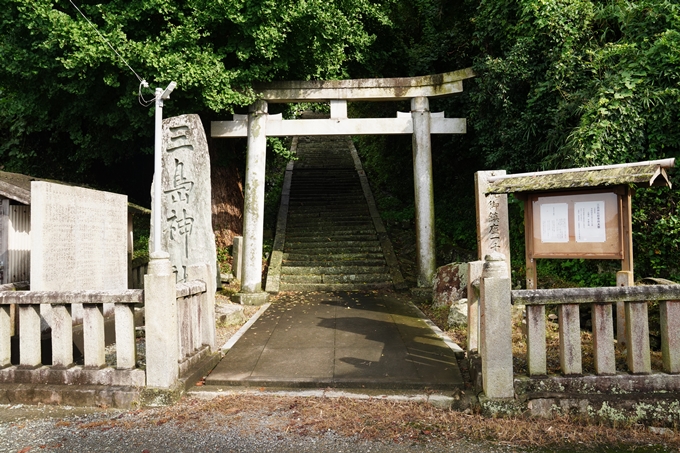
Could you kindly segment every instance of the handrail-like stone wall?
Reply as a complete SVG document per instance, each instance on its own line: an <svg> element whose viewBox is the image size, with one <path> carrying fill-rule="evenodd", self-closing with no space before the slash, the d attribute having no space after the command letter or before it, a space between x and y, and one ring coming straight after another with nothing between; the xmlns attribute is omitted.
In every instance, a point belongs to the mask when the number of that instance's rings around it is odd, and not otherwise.
<svg viewBox="0 0 680 453"><path fill-rule="evenodd" d="M134 312L134 305L144 303L143 290L126 290L122 291L78 291L64 292L42 291L0 291L0 383L116 385L145 386L145 371L136 367L136 354ZM114 303L116 355L117 359L115 368L107 366L105 357L104 303ZM71 305L83 304L84 365L74 366L73 347L73 320L71 314ZM40 307L44 303L53 307L53 323L50 335L52 351L52 365L42 365L42 339ZM19 326L19 365L12 365L11 328L10 308L14 304L17 308L17 318Z"/></svg>
<svg viewBox="0 0 680 453"><path fill-rule="evenodd" d="M561 371L566 375L578 375L582 373L581 358L581 341L579 319L579 306L585 303L592 306L592 325L595 374L604 376L616 374L612 305L618 302L624 302L626 319L627 371L633 374L651 374L648 314L648 301L658 301L660 308L663 371L667 373L680 373L680 285L656 285L650 286L556 289L542 290L512 290L512 301L514 305L525 305L527 309L527 319L528 371L530 376L547 374L546 358L545 305L558 305Z"/></svg>
<svg viewBox="0 0 680 453"><path fill-rule="evenodd" d="M468 353L479 352L482 368L482 384L485 396L492 399L510 399L514 397L513 381L517 386L512 363L511 334L511 305L522 305L526 307L527 353L528 375L533 378L546 377L541 382L552 379L565 379L560 376L547 376L545 306L558 305L560 357L561 373L566 377L582 375L579 307L584 304L591 304L595 376L588 376L589 381L611 379L626 371L631 375L648 375L649 392L656 391L654 386L662 385L672 389L680 388L680 380L677 375L680 371L680 285L660 285L650 286L532 290L511 290L509 278L502 268L505 264L503 255L493 254L486 257L481 270L478 262L470 263L469 314L469 337L477 344L468 346ZM648 318L648 301L658 301L660 308L661 344L664 374L652 375ZM612 305L620 302L625 304L626 331L627 370L617 370L615 360L615 343ZM479 329L477 315L477 309L479 313Z"/></svg>
<svg viewBox="0 0 680 453"><path fill-rule="evenodd" d="M181 379L191 375L213 355L215 335L214 312L214 285L208 266L192 266L189 270L191 281L177 284L165 255L152 266L153 275L146 275L147 289L111 291L18 291L6 284L0 288L0 384L67 385L89 385L143 387L147 386L172 390L181 385ZM83 365L75 365L73 351L73 321L71 310L72 304L83 304ZM114 304L116 363L112 366L107 365L105 353L105 327L104 304ZM53 320L50 336L52 364L42 364L42 346L44 333L41 329L40 306L46 304L52 306ZM141 305L145 307L146 365L138 368L134 308ZM13 357L11 307L16 307L19 338L18 357Z"/></svg>

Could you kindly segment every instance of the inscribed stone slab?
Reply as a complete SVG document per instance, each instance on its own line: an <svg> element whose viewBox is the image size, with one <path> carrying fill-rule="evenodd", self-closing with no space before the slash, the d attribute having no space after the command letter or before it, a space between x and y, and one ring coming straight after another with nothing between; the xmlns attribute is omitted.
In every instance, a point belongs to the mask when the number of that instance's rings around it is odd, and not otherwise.
<svg viewBox="0 0 680 453"><path fill-rule="evenodd" d="M56 291L100 290L127 290L127 196L106 192L34 180L31 184L31 290Z"/></svg>
<svg viewBox="0 0 680 453"><path fill-rule="evenodd" d="M211 269L211 275L216 276L216 252L212 221L210 162L207 142L203 126L198 115L193 114L167 118L163 122L162 161L161 248L169 253L173 268L177 273L177 282L187 281L187 267L196 264L209 264ZM153 251L155 238L151 238L150 247Z"/></svg>
<svg viewBox="0 0 680 453"><path fill-rule="evenodd" d="M121 290L127 289L127 196L89 189L34 180L31 184L31 290L38 291ZM40 306L44 329L51 324L51 306ZM82 320L82 307L77 303L73 308L73 320L77 323ZM109 313L113 307L106 305L104 313Z"/></svg>

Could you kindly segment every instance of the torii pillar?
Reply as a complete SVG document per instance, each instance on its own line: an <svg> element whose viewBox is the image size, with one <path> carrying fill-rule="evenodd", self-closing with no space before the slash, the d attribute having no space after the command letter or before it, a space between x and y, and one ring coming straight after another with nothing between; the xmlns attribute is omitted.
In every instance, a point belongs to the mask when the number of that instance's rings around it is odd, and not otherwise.
<svg viewBox="0 0 680 453"><path fill-rule="evenodd" d="M234 296L234 300L246 305L261 305L266 302L268 295L262 289L262 261L264 218L266 153L266 128L268 116L268 105L266 101L260 100L250 106L248 117L247 150L244 194L243 235L243 266L241 286L241 291Z"/></svg>
<svg viewBox="0 0 680 453"><path fill-rule="evenodd" d="M411 100L411 114L413 122L413 132L412 137L415 204L416 241L417 257L417 267L418 271L417 282L418 287L431 287L436 269L436 263L434 231L434 203L430 129L431 123L431 117L429 109L429 101L427 97L416 97Z"/></svg>

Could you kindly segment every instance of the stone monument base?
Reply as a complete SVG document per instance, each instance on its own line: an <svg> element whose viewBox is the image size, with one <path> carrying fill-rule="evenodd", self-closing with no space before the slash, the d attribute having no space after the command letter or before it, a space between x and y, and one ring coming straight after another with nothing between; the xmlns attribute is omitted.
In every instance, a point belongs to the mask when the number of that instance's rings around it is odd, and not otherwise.
<svg viewBox="0 0 680 453"><path fill-rule="evenodd" d="M243 305L252 305L256 306L263 305L267 302L269 295L268 293L261 291L262 292L246 293L243 292L234 294L231 296L231 300L236 303L239 303Z"/></svg>

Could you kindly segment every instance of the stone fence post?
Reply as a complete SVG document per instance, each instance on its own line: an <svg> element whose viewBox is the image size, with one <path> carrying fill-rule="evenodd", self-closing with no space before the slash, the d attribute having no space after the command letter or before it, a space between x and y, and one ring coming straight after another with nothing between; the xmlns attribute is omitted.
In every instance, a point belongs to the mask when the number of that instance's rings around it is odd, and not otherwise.
<svg viewBox="0 0 680 453"><path fill-rule="evenodd" d="M201 280L206 282L206 293L202 300L200 309L201 337L201 344L209 346L212 353L216 347L215 303L216 284L211 271L210 265L206 263L189 266L187 270L188 280Z"/></svg>
<svg viewBox="0 0 680 453"><path fill-rule="evenodd" d="M163 251L151 253L148 269L148 274L144 276L145 288L144 292L145 310L146 342L146 368L147 386L157 388L172 390L177 385L179 376L179 366L178 362L179 354L178 319L176 297L176 278L173 272L169 254Z"/></svg>
<svg viewBox="0 0 680 453"><path fill-rule="evenodd" d="M491 399L514 398L513 378L511 301L511 284L504 255L499 253L486 254L480 284L480 345L482 364L483 389L486 397Z"/></svg>

